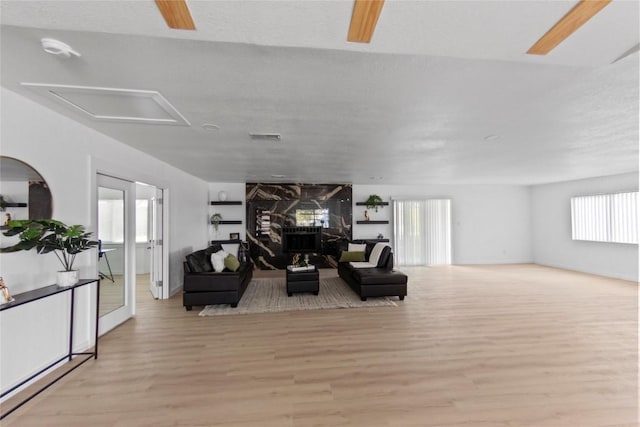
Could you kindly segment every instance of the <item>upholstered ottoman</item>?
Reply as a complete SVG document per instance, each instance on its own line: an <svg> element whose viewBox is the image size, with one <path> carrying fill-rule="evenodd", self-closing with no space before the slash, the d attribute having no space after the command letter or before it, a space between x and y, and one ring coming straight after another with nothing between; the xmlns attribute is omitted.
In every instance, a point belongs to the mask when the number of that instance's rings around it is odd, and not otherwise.
<svg viewBox="0 0 640 427"><path fill-rule="evenodd" d="M353 272L353 277L359 286L359 292L362 301L366 301L368 297L391 296L398 296L401 301L407 294L407 285L408 277L402 272L395 270L385 270L377 268L366 268L364 269L355 269Z"/></svg>

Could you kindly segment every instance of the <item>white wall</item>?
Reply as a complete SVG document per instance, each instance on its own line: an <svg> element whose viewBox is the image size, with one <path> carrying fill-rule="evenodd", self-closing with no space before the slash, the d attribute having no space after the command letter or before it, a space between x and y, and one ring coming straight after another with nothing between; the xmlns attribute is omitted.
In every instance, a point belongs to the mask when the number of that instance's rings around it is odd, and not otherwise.
<svg viewBox="0 0 640 427"><path fill-rule="evenodd" d="M93 175L95 169L110 171L117 176L156 185L169 190L170 217L168 242L170 272L168 280L171 294L179 291L182 285L182 261L187 253L207 246L208 227L202 220L207 214L208 183L56 113L2 87L1 134L1 154L17 158L33 166L47 182L53 194L53 217L69 224L85 224L90 231L95 231ZM68 315L65 299L54 297L34 304L29 304L5 311L0 314L0 331L2 335L2 346L0 350L0 388L4 390L36 370L64 354L64 338L67 333L66 319ZM32 251L0 255L0 272L13 294L53 284L59 266L55 255L38 255ZM79 350L91 344L91 319L89 307L89 292L79 294L77 317L79 329L74 337ZM92 249L78 256L75 267L79 268L81 277L94 277L96 273L97 251ZM37 351L27 351L34 343L39 343ZM43 328L40 319L51 319ZM3 247L9 242L4 237L0 242Z"/></svg>
<svg viewBox="0 0 640 427"><path fill-rule="evenodd" d="M240 239L246 241L246 183L209 183L209 197L207 204L212 201L219 201L219 192L223 191L227 193L227 201L241 201L243 205L221 205L213 206L209 205L208 210L208 214L204 221L209 224L209 240L228 240L231 233L240 233ZM222 215L223 220L239 220L243 223L239 225L219 225L217 234L209 219L216 212Z"/></svg>
<svg viewBox="0 0 640 427"><path fill-rule="evenodd" d="M638 173L586 179L553 184L532 186L533 256L535 263L545 265L629 280L638 281L638 245L596 242L576 241L572 240L570 198L576 196L631 191L638 191Z"/></svg>
<svg viewBox="0 0 640 427"><path fill-rule="evenodd" d="M353 239L374 238L381 232L386 238L392 238L392 225L357 225L356 220L363 220L365 207L355 206L355 202L364 202L370 194L376 194L389 202L391 198L406 199L447 198L452 199L452 264L476 264L527 263L532 261L531 240L530 189L524 186L490 185L353 185L353 210L354 228ZM371 220L392 220L392 205L379 209L378 213L370 212Z"/></svg>

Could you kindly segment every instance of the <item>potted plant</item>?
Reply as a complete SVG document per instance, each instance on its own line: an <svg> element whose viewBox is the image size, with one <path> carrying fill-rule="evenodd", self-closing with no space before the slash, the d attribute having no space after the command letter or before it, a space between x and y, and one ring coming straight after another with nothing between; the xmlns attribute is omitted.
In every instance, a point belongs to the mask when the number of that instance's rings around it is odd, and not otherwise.
<svg viewBox="0 0 640 427"><path fill-rule="evenodd" d="M98 242L88 239L92 233L86 233L83 225L74 225L68 226L61 222L53 219L42 219L40 220L13 220L8 222L8 230L4 231L4 236L18 236L20 240L17 244L4 248L0 248L0 252L5 253L35 249L39 254L54 253L64 267L64 271L58 271L57 278L57 284L61 286L69 286L78 282L78 271L72 269L77 254L98 245Z"/></svg>
<svg viewBox="0 0 640 427"><path fill-rule="evenodd" d="M369 209L375 209L376 212L378 212L378 207L383 208L383 199L379 196L375 194L371 194L366 201L366 207Z"/></svg>

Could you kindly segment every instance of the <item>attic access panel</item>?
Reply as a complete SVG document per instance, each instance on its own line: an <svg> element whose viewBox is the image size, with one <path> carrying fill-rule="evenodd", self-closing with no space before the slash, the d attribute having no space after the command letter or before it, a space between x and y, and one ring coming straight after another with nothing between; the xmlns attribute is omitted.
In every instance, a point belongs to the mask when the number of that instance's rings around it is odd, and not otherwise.
<svg viewBox="0 0 640 427"><path fill-rule="evenodd" d="M190 126L190 124L166 98L157 91L128 89L33 83L23 83L21 85L32 89L44 96L48 96L68 107L81 112L87 115L94 120L99 121L119 122L149 124L160 124Z"/></svg>

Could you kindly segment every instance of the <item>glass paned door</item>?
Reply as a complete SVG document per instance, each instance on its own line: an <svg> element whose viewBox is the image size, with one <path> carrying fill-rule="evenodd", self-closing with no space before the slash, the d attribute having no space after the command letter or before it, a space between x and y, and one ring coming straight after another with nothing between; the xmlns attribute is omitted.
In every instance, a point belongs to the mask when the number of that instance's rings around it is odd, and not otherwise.
<svg viewBox="0 0 640 427"><path fill-rule="evenodd" d="M99 241L98 262L99 275L101 279L99 312L100 316L100 334L104 333L133 316L135 277L132 273L135 269L135 260L133 256L135 247L135 215L133 211L135 201L129 200L134 196L133 183L104 175L98 174L97 179L97 236Z"/></svg>

